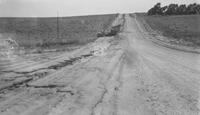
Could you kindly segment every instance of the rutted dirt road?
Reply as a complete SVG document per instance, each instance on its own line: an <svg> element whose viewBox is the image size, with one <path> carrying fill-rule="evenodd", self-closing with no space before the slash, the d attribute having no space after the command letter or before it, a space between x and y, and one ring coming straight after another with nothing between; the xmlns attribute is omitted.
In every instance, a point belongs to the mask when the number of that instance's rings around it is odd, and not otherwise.
<svg viewBox="0 0 200 115"><path fill-rule="evenodd" d="M47 60L35 61L26 60L19 58L13 60L9 66L7 61L1 61L2 73L0 79L0 115L87 115L198 115L200 110L200 86L200 55L198 54L188 53L170 49L160 46L144 38L148 38L148 36L143 34L139 29L140 25L134 17L119 15L119 16L112 25L122 24L121 33L115 37L103 37L98 39L98 40L70 53L64 53L58 56L54 56Z"/></svg>

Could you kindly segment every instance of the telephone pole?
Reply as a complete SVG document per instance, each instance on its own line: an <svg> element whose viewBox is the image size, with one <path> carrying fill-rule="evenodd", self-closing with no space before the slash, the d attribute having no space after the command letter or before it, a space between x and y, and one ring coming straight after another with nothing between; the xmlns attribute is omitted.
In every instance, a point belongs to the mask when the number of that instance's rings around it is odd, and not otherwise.
<svg viewBox="0 0 200 115"><path fill-rule="evenodd" d="M60 35L59 24L59 12L57 10L57 38L58 40L60 36L58 35Z"/></svg>

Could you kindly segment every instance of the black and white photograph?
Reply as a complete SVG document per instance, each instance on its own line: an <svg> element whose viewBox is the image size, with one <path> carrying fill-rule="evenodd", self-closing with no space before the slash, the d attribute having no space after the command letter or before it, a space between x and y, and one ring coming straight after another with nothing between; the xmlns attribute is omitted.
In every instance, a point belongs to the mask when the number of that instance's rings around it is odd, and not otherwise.
<svg viewBox="0 0 200 115"><path fill-rule="evenodd" d="M200 115L200 0L0 0L0 115Z"/></svg>

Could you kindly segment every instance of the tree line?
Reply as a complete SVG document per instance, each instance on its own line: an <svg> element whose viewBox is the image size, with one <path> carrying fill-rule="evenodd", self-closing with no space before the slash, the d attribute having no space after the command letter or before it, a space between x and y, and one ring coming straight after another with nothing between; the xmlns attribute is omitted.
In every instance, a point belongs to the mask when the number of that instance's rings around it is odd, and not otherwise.
<svg viewBox="0 0 200 115"><path fill-rule="evenodd" d="M165 6L161 7L161 3L158 3L146 13L149 15L187 15L200 14L200 4L195 3L187 5L185 4L177 5L179 4L172 4Z"/></svg>

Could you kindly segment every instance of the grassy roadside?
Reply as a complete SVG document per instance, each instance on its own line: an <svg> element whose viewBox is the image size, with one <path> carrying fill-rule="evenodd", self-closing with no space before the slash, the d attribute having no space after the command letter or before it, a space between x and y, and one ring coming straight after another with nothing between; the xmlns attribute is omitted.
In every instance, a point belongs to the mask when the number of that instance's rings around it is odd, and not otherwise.
<svg viewBox="0 0 200 115"><path fill-rule="evenodd" d="M24 47L26 49L42 48L47 49L53 48L64 47L72 45L80 45L85 44L94 40L97 39L96 34L100 31L104 30L109 27L112 22L116 18L117 14L111 14L109 15L99 15L87 16L65 17L60 17L59 20L59 28L58 28L57 23L57 18L0 18L0 33L2 38L10 38L14 40L18 43L20 47ZM57 30L58 30L59 29L59 35Z"/></svg>
<svg viewBox="0 0 200 115"><path fill-rule="evenodd" d="M140 13L142 14L137 14L138 20L142 23L146 30L152 33L158 33L164 36L165 36L165 41L169 41L170 43L182 45L186 46L199 47L200 47L200 15L189 15L171 16L148 16L144 14Z"/></svg>

